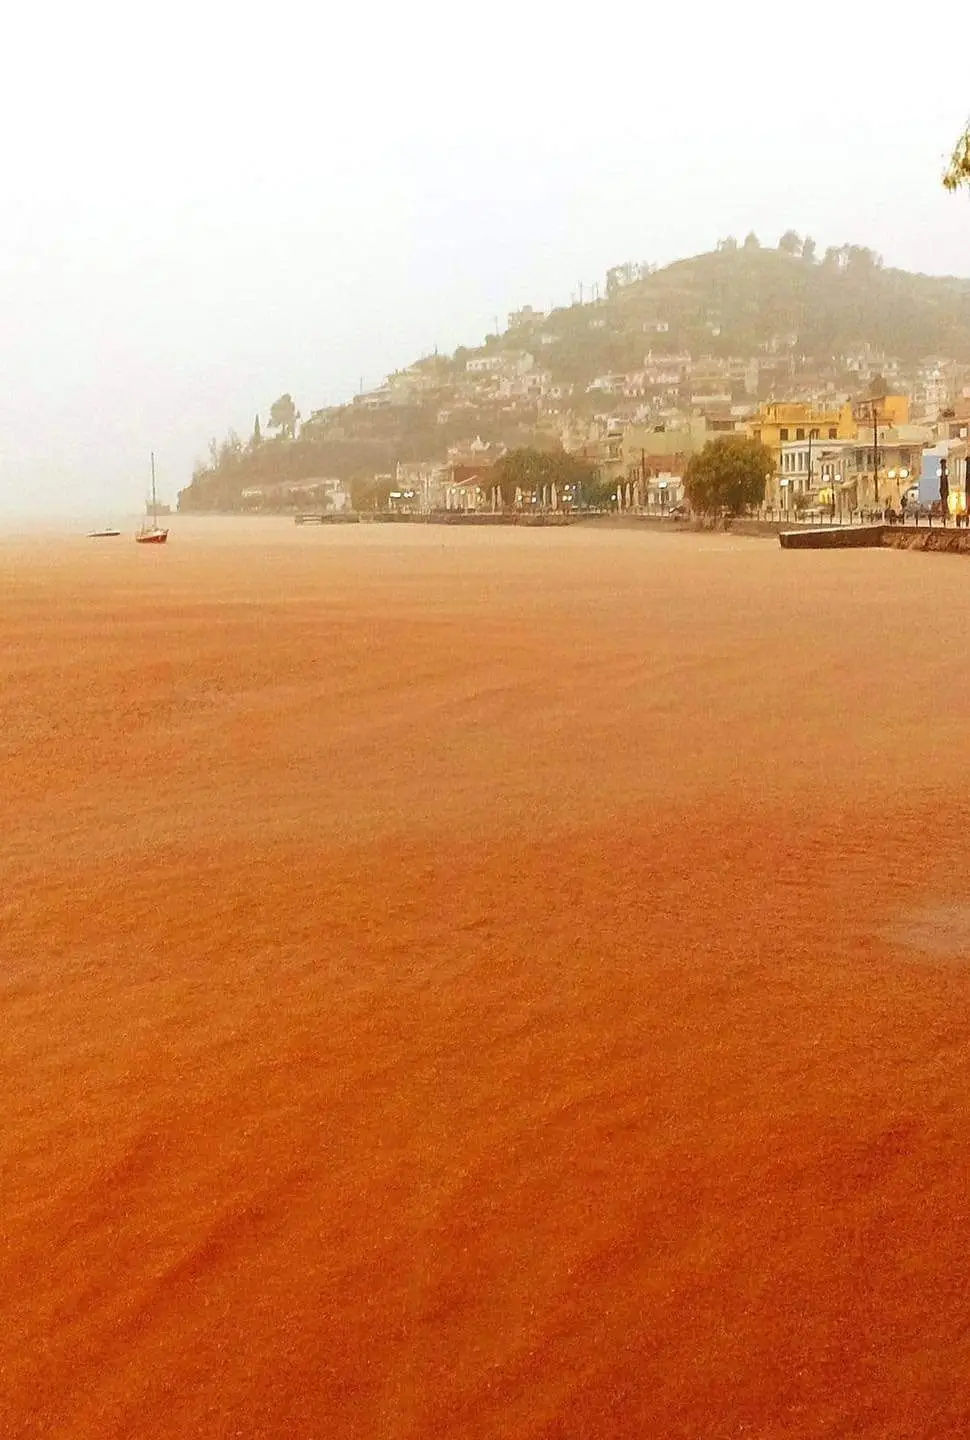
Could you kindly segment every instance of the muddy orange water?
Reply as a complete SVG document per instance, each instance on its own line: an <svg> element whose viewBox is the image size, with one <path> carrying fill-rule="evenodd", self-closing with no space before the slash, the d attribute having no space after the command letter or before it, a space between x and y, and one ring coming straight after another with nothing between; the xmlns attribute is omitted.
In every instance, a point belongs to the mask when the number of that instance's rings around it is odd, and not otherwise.
<svg viewBox="0 0 970 1440"><path fill-rule="evenodd" d="M884 552L785 554L771 542L574 529L554 532L176 522L168 549L145 553L129 540L25 539L0 546L0 1095L0 1436L8 1437L415 1437L953 1437L970 1434L970 565L965 559Z"/></svg>

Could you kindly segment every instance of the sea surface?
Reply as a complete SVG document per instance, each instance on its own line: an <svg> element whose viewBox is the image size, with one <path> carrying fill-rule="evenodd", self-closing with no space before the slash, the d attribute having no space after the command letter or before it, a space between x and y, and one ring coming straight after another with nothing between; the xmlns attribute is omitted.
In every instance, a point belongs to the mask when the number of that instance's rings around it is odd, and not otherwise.
<svg viewBox="0 0 970 1440"><path fill-rule="evenodd" d="M349 1440L683 1440L954 1437L970 1434L970 1334L966 1322L966 1163L970 1148L970 932L962 902L970 813L961 717L970 714L970 675L960 645L970 574L962 558L888 551L785 552L773 541L621 530L346 526L175 516L167 547L85 540L87 519L0 537L0 1428L2 1440L181 1440L188 1436Z"/></svg>

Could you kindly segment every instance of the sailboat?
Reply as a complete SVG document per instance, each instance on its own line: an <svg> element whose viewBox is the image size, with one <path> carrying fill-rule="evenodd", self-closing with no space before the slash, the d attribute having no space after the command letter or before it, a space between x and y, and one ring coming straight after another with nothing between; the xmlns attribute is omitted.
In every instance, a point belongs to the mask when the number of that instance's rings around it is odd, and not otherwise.
<svg viewBox="0 0 970 1440"><path fill-rule="evenodd" d="M154 453L151 453L151 504L150 508L151 524L142 526L135 538L137 543L144 544L165 544L168 537L168 529L159 526L158 518Z"/></svg>

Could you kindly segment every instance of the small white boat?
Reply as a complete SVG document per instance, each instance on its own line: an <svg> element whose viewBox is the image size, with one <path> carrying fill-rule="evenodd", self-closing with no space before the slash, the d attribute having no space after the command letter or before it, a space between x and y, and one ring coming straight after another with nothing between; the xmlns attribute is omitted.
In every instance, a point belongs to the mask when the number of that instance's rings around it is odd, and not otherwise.
<svg viewBox="0 0 970 1440"><path fill-rule="evenodd" d="M120 536L121 531L113 528L94 529L88 533L88 538L107 538Z"/></svg>

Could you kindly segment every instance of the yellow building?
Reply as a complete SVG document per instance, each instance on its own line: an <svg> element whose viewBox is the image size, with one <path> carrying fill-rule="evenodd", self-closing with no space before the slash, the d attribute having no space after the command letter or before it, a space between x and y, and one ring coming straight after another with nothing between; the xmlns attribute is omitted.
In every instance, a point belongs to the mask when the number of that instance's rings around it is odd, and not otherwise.
<svg viewBox="0 0 970 1440"><path fill-rule="evenodd" d="M901 500L919 481L924 446L932 440L931 430L911 425L894 428L879 426L876 450L863 428L856 439L782 443L779 469L766 488L766 504L790 513L802 506L831 506L834 500L841 515L863 510L900 509Z"/></svg>
<svg viewBox="0 0 970 1440"><path fill-rule="evenodd" d="M909 424L909 398L904 395L885 395L871 399L866 399L829 409L816 408L808 402L793 401L768 403L761 406L757 415L747 423L748 432L776 454L784 443L798 441L854 440L872 430L874 412L878 427L895 428Z"/></svg>
<svg viewBox="0 0 970 1440"><path fill-rule="evenodd" d="M871 429L868 433L865 423L860 423L857 445L851 450L851 460L843 486L843 496L850 508L877 509L888 506L898 510L903 495L919 482L924 447L932 441L932 433L928 428L905 424L892 428L878 423L877 444L874 452ZM955 488L950 495L955 498Z"/></svg>
<svg viewBox="0 0 970 1440"><path fill-rule="evenodd" d="M852 407L853 417L857 427L856 436L867 431L871 432L874 412L879 426L894 428L908 425L910 417L909 396L895 394L888 394L870 399L857 400Z"/></svg>
<svg viewBox="0 0 970 1440"><path fill-rule="evenodd" d="M857 432L856 421L850 403L831 409L819 409L807 402L790 401L786 402L771 402L761 406L757 415L747 422L748 432L775 454L779 454L782 444L793 441L855 439Z"/></svg>
<svg viewBox="0 0 970 1440"><path fill-rule="evenodd" d="M818 473L812 460L813 446L852 441L863 445L868 437L871 449L874 423L878 449L895 444L898 431L909 426L909 397L902 395L884 395L824 409L802 401L784 401L764 403L755 417L747 422L747 431L773 453L777 470L766 486L766 504L786 508L795 493L813 493ZM905 452L902 459L894 452L883 459L883 503L896 502L910 481L911 465ZM859 473L858 504L876 505L876 486L871 459L867 470L861 450L856 469ZM797 442L804 442L807 461L798 461ZM920 440L907 438L908 443L918 445Z"/></svg>

